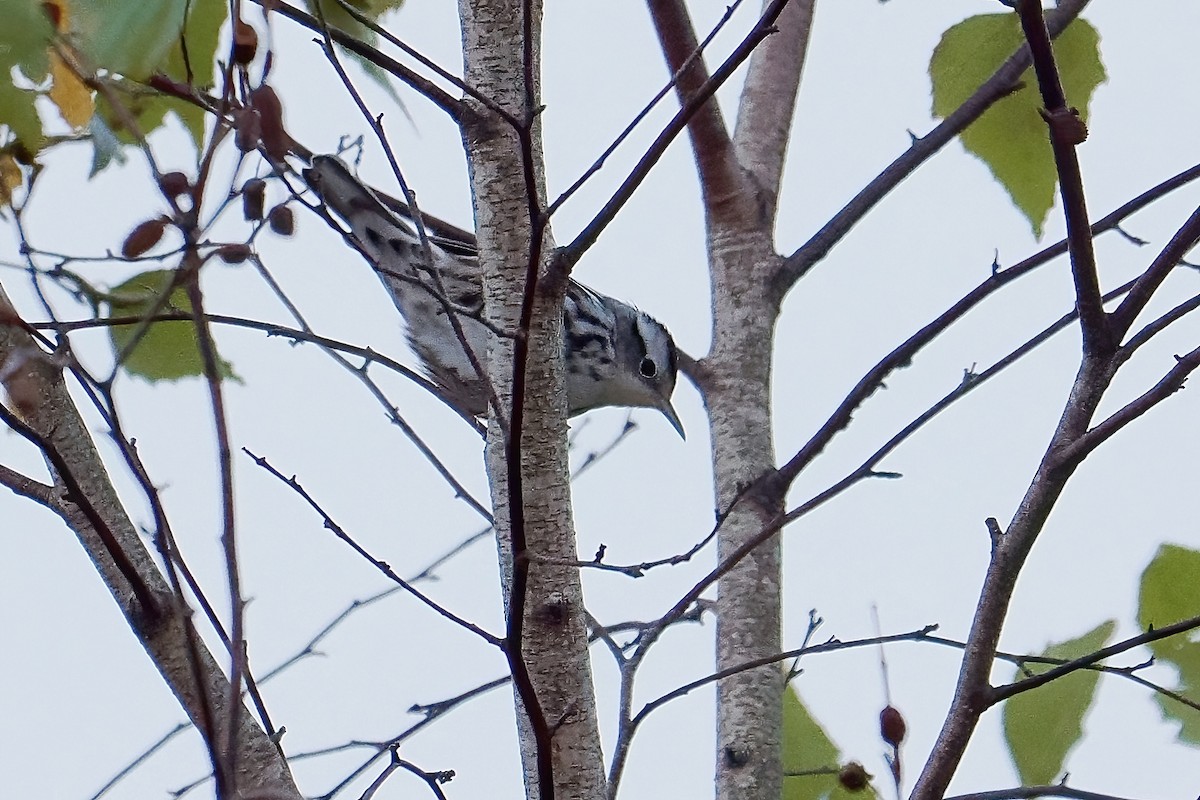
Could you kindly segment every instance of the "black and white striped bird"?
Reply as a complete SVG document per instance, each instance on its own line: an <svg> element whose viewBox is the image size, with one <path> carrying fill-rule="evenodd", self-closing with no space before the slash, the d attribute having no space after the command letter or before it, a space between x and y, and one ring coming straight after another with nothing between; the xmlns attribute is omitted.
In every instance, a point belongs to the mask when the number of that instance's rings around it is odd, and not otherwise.
<svg viewBox="0 0 1200 800"><path fill-rule="evenodd" d="M464 341L480 365L486 367L487 328L483 322L483 287L474 235L422 213L420 218L429 250L425 249L408 205L371 189L354 176L340 158L316 155L303 177L326 206L345 221L358 249L377 272L407 324L409 342L447 401L468 414L481 415L487 411L486 389L464 347ZM563 340L569 415L604 406L650 407L661 411L682 437L684 429L670 401L676 383L678 353L670 333L658 321L631 306L570 280L564 297Z"/></svg>

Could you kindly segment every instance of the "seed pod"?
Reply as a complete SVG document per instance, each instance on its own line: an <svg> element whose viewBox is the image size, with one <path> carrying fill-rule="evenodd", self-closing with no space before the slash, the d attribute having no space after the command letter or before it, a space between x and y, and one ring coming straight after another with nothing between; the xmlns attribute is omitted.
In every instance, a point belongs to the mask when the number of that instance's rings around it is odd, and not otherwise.
<svg viewBox="0 0 1200 800"><path fill-rule="evenodd" d="M905 738L907 726L902 714L894 706L888 705L880 713L880 735L883 740L894 747L898 747Z"/></svg>
<svg viewBox="0 0 1200 800"><path fill-rule="evenodd" d="M241 190L244 218L248 221L255 221L263 219L265 202L265 181L259 178L254 178L246 181Z"/></svg>
<svg viewBox="0 0 1200 800"><path fill-rule="evenodd" d="M867 787L872 776L866 772L865 768L858 762L849 762L839 771L838 778L839 783L847 790L853 792L861 791Z"/></svg>
<svg viewBox="0 0 1200 800"><path fill-rule="evenodd" d="M154 219L143 222L134 228L125 239L122 246L122 256L131 259L141 256L161 240L168 220L165 216Z"/></svg>
<svg viewBox="0 0 1200 800"><path fill-rule="evenodd" d="M256 53L258 44L258 34L253 27L239 19L234 23L233 45L232 52L234 62L242 66L248 65L253 59Z"/></svg>
<svg viewBox="0 0 1200 800"><path fill-rule="evenodd" d="M279 204L271 209L268 216L268 222L271 229L274 233L283 236L292 236L295 229L294 215L292 209L288 206L284 204Z"/></svg>
<svg viewBox="0 0 1200 800"><path fill-rule="evenodd" d="M238 264L242 263L248 259L252 253L250 246L243 243L235 243L220 246L215 252L220 259L227 264Z"/></svg>
<svg viewBox="0 0 1200 800"><path fill-rule="evenodd" d="M190 183L185 173L178 171L172 171L163 174L160 179L159 184L161 189L166 196L173 198L178 197L190 191Z"/></svg>
<svg viewBox="0 0 1200 800"><path fill-rule="evenodd" d="M273 159L281 161L285 159L290 149L291 140L283 125L282 104L276 92L268 84L262 84L250 93L251 106L259 113L261 128L261 140L269 156Z"/></svg>
<svg viewBox="0 0 1200 800"><path fill-rule="evenodd" d="M244 108L234 113L233 117L236 125L235 144L239 151L243 153L249 153L256 150L261 139L261 119L257 110L250 108Z"/></svg>

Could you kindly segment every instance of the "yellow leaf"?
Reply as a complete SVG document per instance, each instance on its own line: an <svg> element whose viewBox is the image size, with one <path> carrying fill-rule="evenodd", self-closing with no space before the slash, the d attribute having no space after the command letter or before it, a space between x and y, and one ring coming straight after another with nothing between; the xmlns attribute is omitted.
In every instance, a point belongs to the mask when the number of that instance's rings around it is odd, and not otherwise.
<svg viewBox="0 0 1200 800"><path fill-rule="evenodd" d="M50 66L53 83L48 96L59 109L62 116L68 124L77 129L84 127L91 120L95 109L92 93L73 71L64 63L57 53L50 52Z"/></svg>

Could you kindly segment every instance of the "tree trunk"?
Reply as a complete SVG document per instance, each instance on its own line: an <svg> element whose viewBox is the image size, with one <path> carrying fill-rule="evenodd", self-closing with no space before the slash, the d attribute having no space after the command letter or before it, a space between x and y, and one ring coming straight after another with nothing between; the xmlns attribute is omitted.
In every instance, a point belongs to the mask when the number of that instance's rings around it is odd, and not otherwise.
<svg viewBox="0 0 1200 800"><path fill-rule="evenodd" d="M519 354L518 338L492 336L487 368L501 406L491 412L486 453L507 606L510 665L513 669L524 775L529 798L603 798L605 783L589 657L581 583L577 569L543 561L573 562L577 559L571 507L566 441L566 398L561 355L563 293L544 280L532 296L523 396L514 397L515 359ZM537 122L541 3L516 0L461 0L466 80L516 119L529 122L527 139L493 112L473 103L476 114L462 123L474 195L488 319L500 330L519 332L528 280L544 270L554 243L535 221L544 205L544 170ZM524 13L533 15L526 27Z"/></svg>
<svg viewBox="0 0 1200 800"><path fill-rule="evenodd" d="M47 457L53 482L46 505L61 517L78 538L141 644L193 723L204 737L224 773L223 782L227 790L280 798L301 798L282 753L245 708L233 715L231 703L242 703L242 696L233 697L229 683L217 661L193 627L190 611L172 590L119 499L85 423L67 389L62 370L19 325L0 323L0 364L6 368L5 387L21 383L23 421ZM0 320L16 320L16 313L0 288ZM236 719L236 736L229 737L230 723Z"/></svg>

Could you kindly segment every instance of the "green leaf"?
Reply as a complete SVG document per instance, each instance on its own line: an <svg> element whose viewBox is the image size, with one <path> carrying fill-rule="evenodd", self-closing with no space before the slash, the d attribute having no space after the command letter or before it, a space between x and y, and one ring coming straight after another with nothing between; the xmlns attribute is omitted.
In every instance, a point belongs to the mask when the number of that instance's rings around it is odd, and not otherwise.
<svg viewBox="0 0 1200 800"><path fill-rule="evenodd" d="M140 331L141 337L126 356L122 366L127 372L153 382L203 375L204 365L194 324L190 320L152 322L147 326L135 324L112 325L108 329L114 352L118 357L125 352ZM151 270L137 275L118 286L103 298L108 308L105 318L144 316L155 310L162 296L171 286L175 273L170 270ZM192 307L184 287L176 287L159 313L190 312ZM240 382L229 364L218 357L218 366L222 376Z"/></svg>
<svg viewBox="0 0 1200 800"><path fill-rule="evenodd" d="M193 2L183 33L187 55L184 59L184 48L180 41L174 42L160 71L177 82L186 83L190 78L196 87L203 89L210 87L214 81L216 55L221 31L228 18L229 4L220 0L201 0ZM170 98L159 98L163 108L172 111L180 118L198 150L202 146L205 132L206 112L192 104Z"/></svg>
<svg viewBox="0 0 1200 800"><path fill-rule="evenodd" d="M37 93L17 87L12 80L13 67L18 68L23 76L34 83L45 81L49 69L48 47L54 33L49 18L38 0L0 0L0 79L0 124L8 130L10 136L0 138L0 144L8 144L14 139L22 141L31 152L39 149L44 138L41 123L34 106Z"/></svg>
<svg viewBox="0 0 1200 800"><path fill-rule="evenodd" d="M1054 782L1062 772L1067 755L1082 736L1082 721L1093 701L1100 673L1092 670L1079 670L1032 690L1015 695L1004 703L1003 723L1006 740L1022 783L1028 785L1042 785ZM1070 660L1092 653L1102 648L1115 629L1115 621L1109 620L1078 638L1049 646L1041 655L1051 658ZM1037 675L1052 669L1053 665L1028 664L1028 672ZM1018 669L1015 680L1025 677L1025 672Z"/></svg>
<svg viewBox="0 0 1200 800"><path fill-rule="evenodd" d="M1046 125L1038 111L1043 107L1032 67L1021 76L1022 88L995 103L960 135L964 147L983 161L1029 221L1035 236L1040 238L1053 203L1057 177ZM945 118L960 106L1025 41L1015 13L975 15L948 29L935 49L930 64L934 116ZM1098 32L1086 21L1077 19L1064 30L1054 44L1055 56L1068 102L1078 108L1085 123L1088 118L1088 107L1096 88L1107 79L1100 57Z"/></svg>
<svg viewBox="0 0 1200 800"><path fill-rule="evenodd" d="M90 66L136 79L146 79L162 63L183 29L187 4L185 0L93 0L73 3L68 16L70 38L90 61ZM199 0L200 6L217 0Z"/></svg>
<svg viewBox="0 0 1200 800"><path fill-rule="evenodd" d="M192 3L180 40L178 27L167 49L150 71L162 73L178 83L188 84L189 78L198 89L206 89L212 85L220 32L228 17L228 4L217 0L198 0ZM165 96L131 81L123 81L116 85L124 90L121 96L124 107L134 117L141 132L148 135L163 125L169 112L176 114L188 131L196 148L200 149L204 140L206 117L205 112L191 103ZM98 114L120 141L127 144L135 142L133 134L127 129L121 115L115 113L103 96L98 103ZM185 42L187 58L183 58Z"/></svg>
<svg viewBox="0 0 1200 800"><path fill-rule="evenodd" d="M4 77L7 82L11 67L18 66L26 77L36 82L48 74L48 50L53 33L51 21L39 0L0 0L0 17L5 23L0 29L0 63L4 68Z"/></svg>
<svg viewBox="0 0 1200 800"><path fill-rule="evenodd" d="M789 685L784 695L782 742L782 763L785 774L781 800L864 800L877 797L872 786L860 792L851 792L840 785L836 774L805 775L786 775L792 773L839 767L839 750L809 712L793 686Z"/></svg>
<svg viewBox="0 0 1200 800"><path fill-rule="evenodd" d="M1161 628L1200 614L1200 552L1171 544L1164 544L1141 575L1138 620L1143 629ZM1175 690L1193 697L1200 689L1200 644L1187 635L1179 635L1149 643L1148 647L1159 661L1167 662L1178 670L1180 684ZM1155 696L1165 717L1181 724L1178 736L1182 741L1195 745L1200 744L1200 712L1161 694Z"/></svg>

